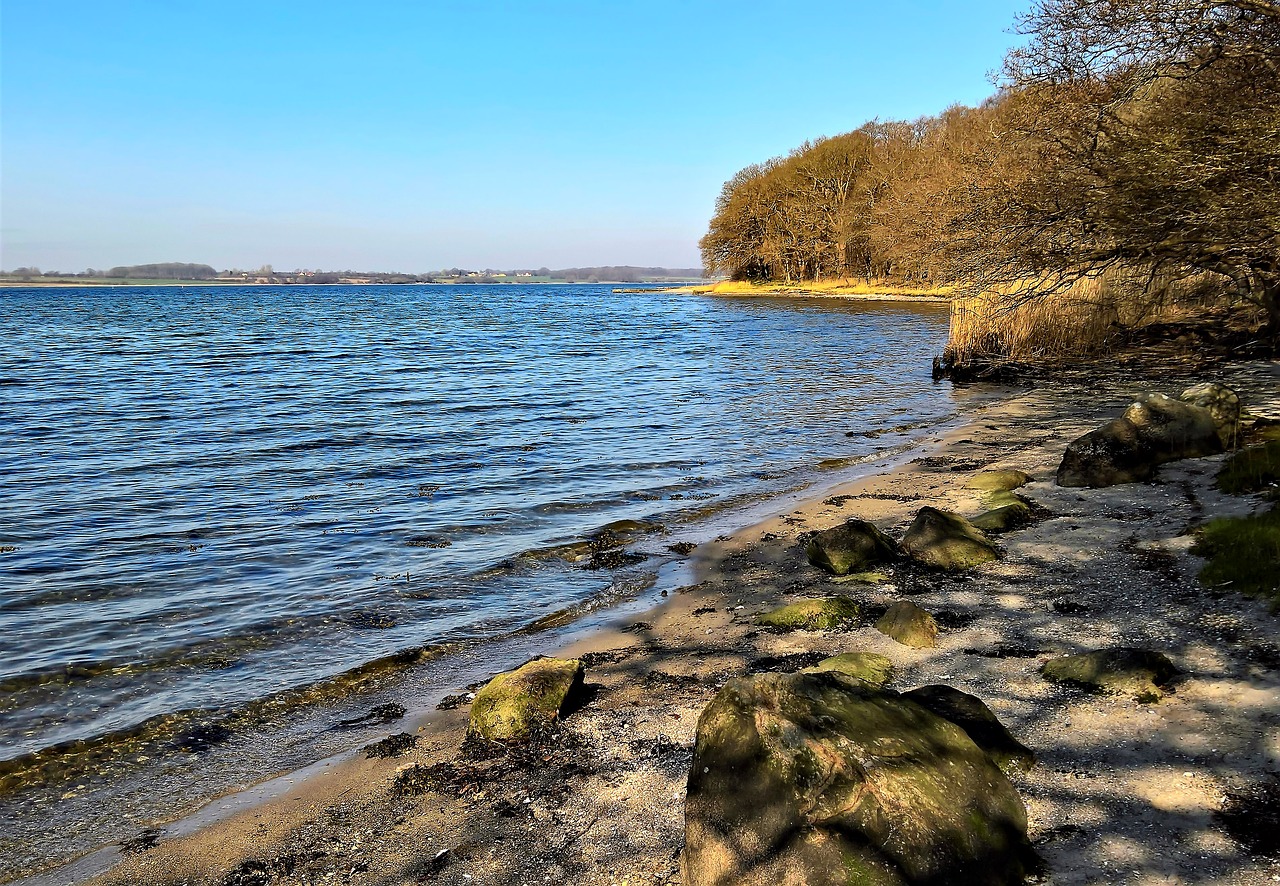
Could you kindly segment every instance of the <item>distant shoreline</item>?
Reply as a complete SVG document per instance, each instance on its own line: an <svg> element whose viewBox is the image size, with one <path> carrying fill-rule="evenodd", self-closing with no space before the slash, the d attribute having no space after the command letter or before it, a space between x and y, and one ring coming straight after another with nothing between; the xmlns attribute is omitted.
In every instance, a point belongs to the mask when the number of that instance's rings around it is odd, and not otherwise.
<svg viewBox="0 0 1280 886"><path fill-rule="evenodd" d="M604 280L595 282L554 280L544 281L502 280L482 283L463 279L426 282L420 281L389 282L369 281L343 281L332 283L259 282L223 280L126 280L116 282L97 280L42 280L36 281L0 280L0 289L13 288L47 288L52 289L73 288L168 287L223 287L338 286L469 286L590 285L632 286L650 291L654 288L673 291L683 291L694 285L684 281L618 281Z"/></svg>

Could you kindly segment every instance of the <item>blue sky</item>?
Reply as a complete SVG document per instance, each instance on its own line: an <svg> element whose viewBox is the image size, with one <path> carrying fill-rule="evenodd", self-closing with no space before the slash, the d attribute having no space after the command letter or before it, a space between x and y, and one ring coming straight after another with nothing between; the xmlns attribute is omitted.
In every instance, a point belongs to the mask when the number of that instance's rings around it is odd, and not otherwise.
<svg viewBox="0 0 1280 886"><path fill-rule="evenodd" d="M961 2L595 2L236 2L4 0L1 13L0 267L35 266L66 271L154 261L196 261L226 267L431 270L451 266L500 268L613 264L697 266L697 245L723 181L743 166L786 152L806 139L848 131L870 118L912 118L985 98L1025 0Z"/></svg>

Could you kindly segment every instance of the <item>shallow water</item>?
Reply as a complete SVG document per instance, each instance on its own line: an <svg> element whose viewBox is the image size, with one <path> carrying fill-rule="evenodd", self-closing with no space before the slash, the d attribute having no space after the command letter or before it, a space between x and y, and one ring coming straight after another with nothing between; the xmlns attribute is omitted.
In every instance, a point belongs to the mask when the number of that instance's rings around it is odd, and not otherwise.
<svg viewBox="0 0 1280 886"><path fill-rule="evenodd" d="M614 520L644 520L667 528L635 539L642 552L661 552L672 532L752 494L796 488L822 469L901 446L954 413L950 387L930 381L930 361L946 339L947 312L942 306L812 299L717 299L659 292L612 294L607 286L373 286L4 290L0 294L5 347L0 354L0 470L5 490L0 526L0 765L67 742L89 740L187 709L227 709L339 674L399 649L497 637L616 587L617 574L550 556L521 556L581 539Z"/></svg>

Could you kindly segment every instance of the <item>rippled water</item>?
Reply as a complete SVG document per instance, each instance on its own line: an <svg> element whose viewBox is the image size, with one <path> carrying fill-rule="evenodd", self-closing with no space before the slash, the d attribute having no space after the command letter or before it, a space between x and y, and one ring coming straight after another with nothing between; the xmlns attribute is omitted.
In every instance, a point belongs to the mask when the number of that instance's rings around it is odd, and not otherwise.
<svg viewBox="0 0 1280 886"><path fill-rule="evenodd" d="M597 286L410 286L0 290L0 394L2 503L0 519L0 761L127 728L169 711L239 704L345 671L400 648L497 635L589 598L611 584L611 573L558 559L519 555L582 538L614 520L633 519L680 526L748 493L794 487L826 461L880 451L953 413L949 387L932 384L928 365L945 340L947 312L934 306L789 299L718 299L655 292L616 294ZM640 541L643 550L662 551L660 534Z"/></svg>

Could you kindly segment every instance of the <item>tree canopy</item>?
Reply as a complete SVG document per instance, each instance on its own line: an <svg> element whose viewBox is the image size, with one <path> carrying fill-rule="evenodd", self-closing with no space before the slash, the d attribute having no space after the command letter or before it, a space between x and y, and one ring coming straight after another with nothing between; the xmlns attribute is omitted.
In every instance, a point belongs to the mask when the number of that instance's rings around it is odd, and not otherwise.
<svg viewBox="0 0 1280 886"><path fill-rule="evenodd" d="M1019 282L1029 297L1105 271L1120 271L1133 282L1211 272L1236 294L1266 310L1274 333L1280 333L1280 4L1271 0L1039 0L1018 23L1028 41L1005 58L998 93L978 108L954 107L939 115L911 122L869 123L845 135L804 144L790 155L745 168L726 183L701 246L707 269L741 279L797 280L855 275L957 283L977 289Z"/></svg>

